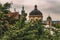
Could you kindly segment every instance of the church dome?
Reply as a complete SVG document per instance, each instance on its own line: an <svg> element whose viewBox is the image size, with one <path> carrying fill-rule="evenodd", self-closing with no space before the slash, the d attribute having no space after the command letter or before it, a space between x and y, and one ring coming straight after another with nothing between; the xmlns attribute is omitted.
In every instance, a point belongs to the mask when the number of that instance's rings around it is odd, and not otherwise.
<svg viewBox="0 0 60 40"><path fill-rule="evenodd" d="M33 11L31 11L29 15L42 15L42 13L37 9L37 5L35 5L35 7Z"/></svg>

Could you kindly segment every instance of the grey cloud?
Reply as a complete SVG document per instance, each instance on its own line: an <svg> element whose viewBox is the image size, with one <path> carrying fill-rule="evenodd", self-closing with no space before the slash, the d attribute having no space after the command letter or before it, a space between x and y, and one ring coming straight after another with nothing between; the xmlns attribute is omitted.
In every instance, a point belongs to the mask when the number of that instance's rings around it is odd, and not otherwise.
<svg viewBox="0 0 60 40"><path fill-rule="evenodd" d="M45 11L47 11L53 13L59 14L60 12L60 6L59 2L52 0L54 1L50 0L45 1L54 7L51 7L43 9Z"/></svg>
<svg viewBox="0 0 60 40"><path fill-rule="evenodd" d="M58 14L60 13L60 6L55 6L57 7L52 7L44 9L42 10L45 11Z"/></svg>
<svg viewBox="0 0 60 40"><path fill-rule="evenodd" d="M50 8L48 8L48 10L54 13L60 13L60 7L58 6L56 7L52 8L54 7Z"/></svg>

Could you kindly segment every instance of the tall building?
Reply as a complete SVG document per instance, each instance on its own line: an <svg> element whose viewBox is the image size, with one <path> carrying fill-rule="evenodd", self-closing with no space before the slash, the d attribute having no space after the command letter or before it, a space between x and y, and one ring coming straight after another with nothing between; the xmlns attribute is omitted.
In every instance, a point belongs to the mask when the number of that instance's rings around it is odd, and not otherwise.
<svg viewBox="0 0 60 40"><path fill-rule="evenodd" d="M32 20L36 21L34 20L42 20L43 18L43 16L41 12L37 9L37 5L35 5L34 7L34 11L33 9L29 14L29 18L30 22Z"/></svg>
<svg viewBox="0 0 60 40"><path fill-rule="evenodd" d="M52 19L49 15L47 18L47 20L46 24L50 26L48 27L52 26Z"/></svg>

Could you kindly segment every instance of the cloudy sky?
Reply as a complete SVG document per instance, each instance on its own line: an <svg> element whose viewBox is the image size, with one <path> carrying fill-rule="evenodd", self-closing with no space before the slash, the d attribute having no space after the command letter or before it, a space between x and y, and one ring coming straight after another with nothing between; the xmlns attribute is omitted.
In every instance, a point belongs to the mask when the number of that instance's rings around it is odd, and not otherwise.
<svg viewBox="0 0 60 40"><path fill-rule="evenodd" d="M34 8L35 3L37 5L39 10L42 12L43 16L43 20L47 20L45 19L50 15L52 18L52 20L60 20L60 0L0 0L0 2L4 4L4 3L9 2L13 2L13 6L12 6L11 10L14 10L15 7L17 11L21 12L21 7L24 5L26 13L29 14Z"/></svg>

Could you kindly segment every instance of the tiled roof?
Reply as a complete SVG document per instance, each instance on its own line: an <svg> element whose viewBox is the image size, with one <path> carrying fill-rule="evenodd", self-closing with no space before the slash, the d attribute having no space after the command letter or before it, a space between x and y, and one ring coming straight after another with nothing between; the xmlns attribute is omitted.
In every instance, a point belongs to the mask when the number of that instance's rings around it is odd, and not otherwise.
<svg viewBox="0 0 60 40"><path fill-rule="evenodd" d="M9 17L14 17L21 14L18 13L20 12L10 12L6 15Z"/></svg>

